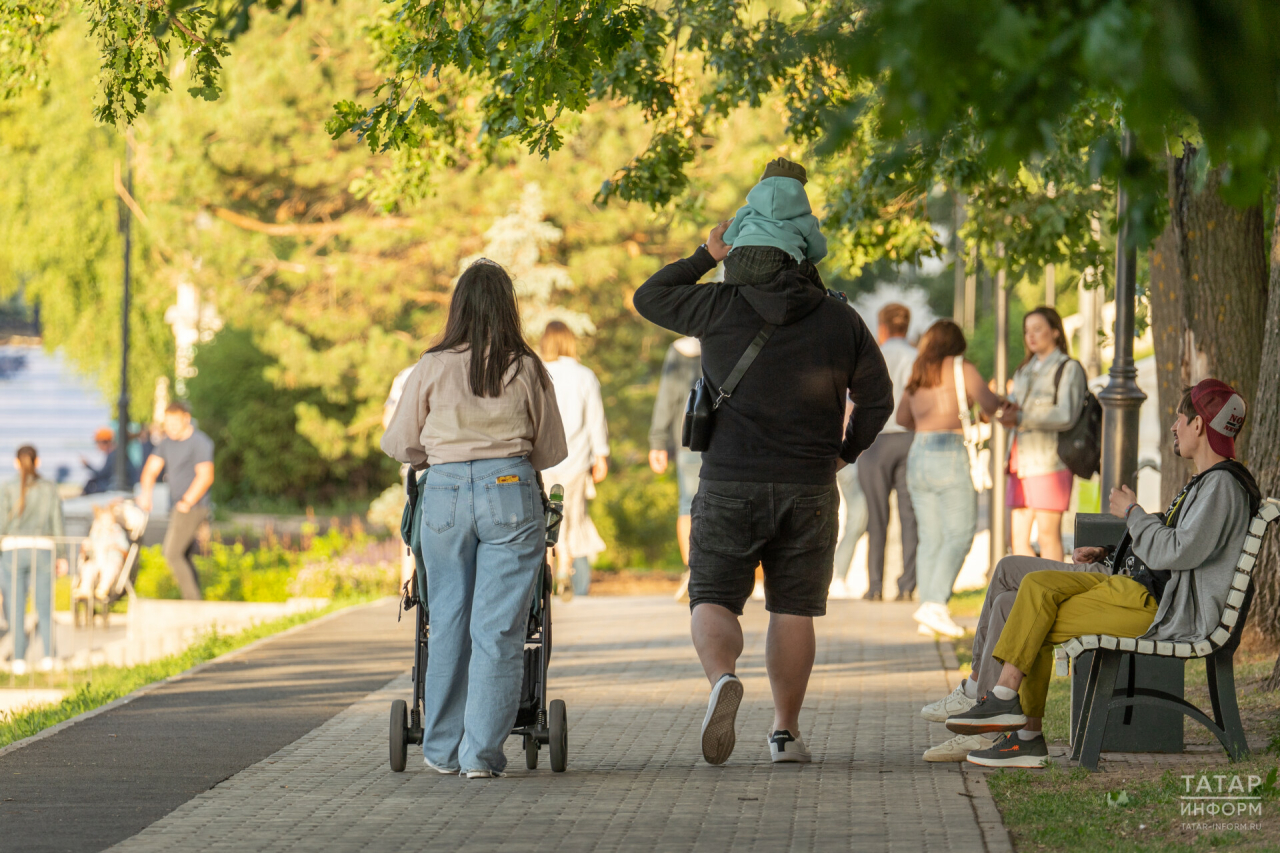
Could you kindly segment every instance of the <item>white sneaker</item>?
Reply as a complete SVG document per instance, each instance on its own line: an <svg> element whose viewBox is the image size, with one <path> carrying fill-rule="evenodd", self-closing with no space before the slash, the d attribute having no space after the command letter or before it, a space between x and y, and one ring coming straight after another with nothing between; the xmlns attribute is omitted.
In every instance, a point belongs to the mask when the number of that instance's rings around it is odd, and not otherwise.
<svg viewBox="0 0 1280 853"><path fill-rule="evenodd" d="M436 765L424 756L424 765L442 775L458 775L460 771L457 769L449 769Z"/></svg>
<svg viewBox="0 0 1280 853"><path fill-rule="evenodd" d="M15 659L12 663L12 668L11 670L13 675L18 676L25 675L27 672L27 662L23 659Z"/></svg>
<svg viewBox="0 0 1280 853"><path fill-rule="evenodd" d="M964 693L963 684L956 688L944 698L928 704L921 709L920 716L928 721L945 723L947 718L953 714L962 713L971 709L976 703L976 699L971 699Z"/></svg>
<svg viewBox="0 0 1280 853"><path fill-rule="evenodd" d="M925 751L922 758L927 762L964 762L971 751L990 749L999 734L991 735L958 735L944 742Z"/></svg>
<svg viewBox="0 0 1280 853"><path fill-rule="evenodd" d="M46 656L42 658L37 666L38 671L43 672L51 672L54 666L54 662L53 658L49 656Z"/></svg>
<svg viewBox="0 0 1280 853"><path fill-rule="evenodd" d="M711 691L707 712L702 725L701 736L702 752L705 760L712 765L722 764L730 757L736 742L735 724L737 711L743 695L743 685L736 675L726 673L716 682Z"/></svg>
<svg viewBox="0 0 1280 853"><path fill-rule="evenodd" d="M481 779L502 778L506 776L504 772L481 769L462 771L460 775L464 775L468 780L477 779Z"/></svg>
<svg viewBox="0 0 1280 853"><path fill-rule="evenodd" d="M964 634L964 630L953 621L945 604L934 602L924 602L912 616L916 621L938 633L951 638L961 638Z"/></svg>
<svg viewBox="0 0 1280 853"><path fill-rule="evenodd" d="M811 754L801 739L787 730L779 730L772 733L768 739L772 763L809 763L812 759Z"/></svg>

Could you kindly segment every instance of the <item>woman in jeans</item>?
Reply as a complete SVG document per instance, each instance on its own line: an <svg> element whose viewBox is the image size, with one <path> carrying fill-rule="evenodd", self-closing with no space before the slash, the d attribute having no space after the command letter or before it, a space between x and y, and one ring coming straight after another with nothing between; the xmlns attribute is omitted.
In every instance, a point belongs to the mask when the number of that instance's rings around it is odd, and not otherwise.
<svg viewBox="0 0 1280 853"><path fill-rule="evenodd" d="M914 615L923 632L933 631L952 637L963 636L963 630L952 620L947 605L953 585L972 546L977 517L977 503L963 434L955 375L955 359L961 359L964 398L969 406L975 401L987 415L995 415L1002 401L989 390L976 366L961 357L968 345L960 327L949 319L936 321L920 340L918 354L898 408L897 423L915 433L907 459L907 481L918 518L929 521L918 526L917 577L920 605Z"/></svg>
<svg viewBox="0 0 1280 853"><path fill-rule="evenodd" d="M462 773L469 779L501 776L506 764L503 745L516 718L523 675L522 649L535 583L545 558L545 518L536 473L566 459L566 442L551 378L523 337L514 288L507 272L497 264L483 259L471 265L458 280L442 339L426 351L407 379L402 397L380 444L389 456L427 472L422 490L422 549L426 564L431 618L431 639L426 677L423 752L426 765L442 773Z"/></svg>
<svg viewBox="0 0 1280 853"><path fill-rule="evenodd" d="M1061 562L1065 558L1061 538L1062 513L1068 509L1074 476L1059 457L1057 449L1059 434L1073 425L1080 412L1088 380L1081 364L1071 361L1062 320L1054 308L1041 306L1026 314L1023 323L1026 357L1014 375L1010 399L1017 403L1016 431L1011 445L1007 504L1011 509L1012 552L1019 556L1036 556L1031 545L1031 526L1035 522L1040 557ZM1059 367L1063 367L1061 377L1056 383Z"/></svg>
<svg viewBox="0 0 1280 853"><path fill-rule="evenodd" d="M12 550L0 550L0 595L4 595L5 617L14 636L13 674L20 675L26 672L27 639L25 629L26 598L33 574L35 605L44 652L39 668L44 672L52 669L52 571L53 551L39 547L18 547ZM60 537L64 533L62 504L56 484L42 478L36 473L39 462L37 450L30 445L17 448L15 463L19 477L0 486L0 537ZM58 559L57 566L59 576L66 573L66 559Z"/></svg>

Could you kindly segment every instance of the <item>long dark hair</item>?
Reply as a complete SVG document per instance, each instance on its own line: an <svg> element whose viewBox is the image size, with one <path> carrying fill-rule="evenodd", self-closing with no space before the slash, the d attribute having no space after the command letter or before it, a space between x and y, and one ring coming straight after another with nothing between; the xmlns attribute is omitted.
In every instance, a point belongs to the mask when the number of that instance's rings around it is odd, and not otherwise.
<svg viewBox="0 0 1280 853"><path fill-rule="evenodd" d="M445 329L440 340L426 352L440 352L463 348L471 352L468 378L471 392L480 397L497 397L502 395L507 373L514 363L517 367L511 378L518 375L524 364L523 357L528 356L543 388L549 387L550 378L541 362L524 339L513 283L505 269L497 263L483 259L472 263L459 278L451 302Z"/></svg>
<svg viewBox="0 0 1280 853"><path fill-rule="evenodd" d="M941 383L942 362L947 357L963 355L967 348L967 342L960 326L950 320L942 319L933 323L919 341L917 358L913 365L906 391L913 393L919 389L934 387Z"/></svg>
<svg viewBox="0 0 1280 853"><path fill-rule="evenodd" d="M1066 334L1062 319L1055 308L1047 306L1038 306L1025 315L1022 322L1024 338L1025 337L1026 323L1029 318L1034 315L1040 315L1050 327L1058 333L1057 348L1070 358L1070 352ZM1023 360L1019 367L1026 365L1036 355L1032 351L1027 351Z"/></svg>
<svg viewBox="0 0 1280 853"><path fill-rule="evenodd" d="M27 494L30 487L40 477L36 472L36 464L38 457L37 451L33 446L25 445L18 448L16 454L20 475L20 496L15 510L11 518L20 517L25 511Z"/></svg>

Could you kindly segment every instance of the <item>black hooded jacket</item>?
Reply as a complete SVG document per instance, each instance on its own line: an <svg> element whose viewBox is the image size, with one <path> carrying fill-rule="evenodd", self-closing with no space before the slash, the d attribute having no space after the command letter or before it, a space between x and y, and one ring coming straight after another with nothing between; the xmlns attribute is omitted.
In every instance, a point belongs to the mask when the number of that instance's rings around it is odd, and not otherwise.
<svg viewBox="0 0 1280 853"><path fill-rule="evenodd" d="M719 389L765 321L778 326L733 393L717 410L710 446L702 455L701 478L710 480L791 483L819 485L833 483L838 458L852 463L874 440L893 410L892 383L875 340L857 313L849 305L829 296L798 271L785 272L768 285L698 284L699 279L717 264L703 246L692 257L674 262L653 275L635 294L633 304L640 315L664 328L701 339L703 373ZM852 397L856 409L842 438L846 392Z"/></svg>

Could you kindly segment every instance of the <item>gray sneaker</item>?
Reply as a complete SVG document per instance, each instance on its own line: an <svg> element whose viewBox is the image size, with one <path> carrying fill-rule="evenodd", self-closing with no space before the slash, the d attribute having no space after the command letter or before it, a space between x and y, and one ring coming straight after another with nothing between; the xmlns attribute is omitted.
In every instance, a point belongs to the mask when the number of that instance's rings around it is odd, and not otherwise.
<svg viewBox="0 0 1280 853"><path fill-rule="evenodd" d="M992 767L1040 768L1051 764L1045 738L1041 734L1030 740L1023 740L1015 731L1004 735L989 748L970 752L965 760L978 765Z"/></svg>
<svg viewBox="0 0 1280 853"><path fill-rule="evenodd" d="M1022 728L1028 720L1023 712L1017 695L1008 700L1001 699L992 692L986 692L971 709L949 716L946 721L946 728L958 734L981 734L995 732L1014 731Z"/></svg>

